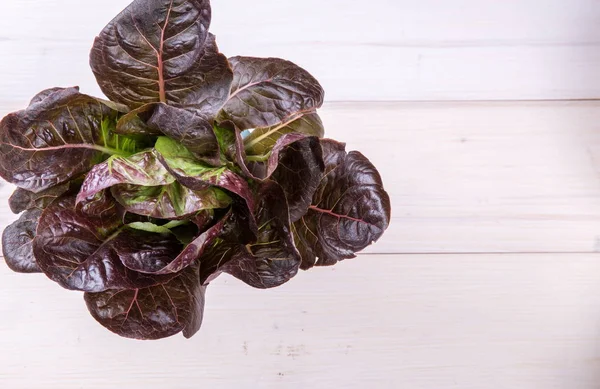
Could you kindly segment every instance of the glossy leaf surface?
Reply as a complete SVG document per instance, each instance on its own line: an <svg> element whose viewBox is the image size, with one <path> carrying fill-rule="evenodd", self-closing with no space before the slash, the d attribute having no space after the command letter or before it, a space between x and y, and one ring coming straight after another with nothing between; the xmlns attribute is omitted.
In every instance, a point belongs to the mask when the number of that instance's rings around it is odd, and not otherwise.
<svg viewBox="0 0 600 389"><path fill-rule="evenodd" d="M238 130L236 130L237 153L236 158L238 163L247 176L256 180L272 179L280 184L287 199L292 222L296 221L306 213L322 176L324 169L322 157L322 150L318 137L310 136L297 132L292 132L282 135L275 143L270 151L266 160L256 159L252 156L248 156L244 147L246 140L241 138Z"/></svg>
<svg viewBox="0 0 600 389"><path fill-rule="evenodd" d="M259 58L238 56L229 59L234 73L234 77L230 95L219 116L222 121L229 120L235 123L241 130L268 127L287 122L295 116L299 116L313 112L323 104L324 92L317 80L306 71L291 62L275 58Z"/></svg>
<svg viewBox="0 0 600 389"><path fill-rule="evenodd" d="M96 165L87 176L78 195L79 203L110 187L113 197L123 206L126 211L145 216L163 219L175 219L192 215L202 210L228 207L231 200L225 193L211 186L199 191L194 191L178 183L159 160L156 150L150 150L128 157L113 157L103 163Z"/></svg>
<svg viewBox="0 0 600 389"><path fill-rule="evenodd" d="M121 336L136 339L159 339L168 337L183 331L184 336L188 338L194 335L199 329L202 322L204 306L205 288L199 283L198 266L192 266L166 283L146 288L123 290L111 290L100 293L85 293L85 300L88 308L93 317L102 325L111 331Z"/></svg>
<svg viewBox="0 0 600 389"><path fill-rule="evenodd" d="M114 132L118 134L125 135L160 136L161 132L150 128L147 123L156 108L157 104L155 103L149 103L130 111L121 117L117 122L116 127Z"/></svg>
<svg viewBox="0 0 600 389"><path fill-rule="evenodd" d="M258 239L255 243L244 246L239 246L233 257L221 270L232 275L253 287L263 289L278 287L287 282L297 274L301 261L301 257L294 244L286 199L282 188L274 182L270 182L263 185L260 193L261 203L259 203L256 218L259 225Z"/></svg>
<svg viewBox="0 0 600 389"><path fill-rule="evenodd" d="M384 190L381 178L375 167L361 153L354 151L346 154L345 145L331 140L322 140L323 152L326 169L307 214L294 224L296 244L302 254L303 260L302 266L306 269L316 265L321 266L330 266L342 260L355 257L355 253L359 252L380 238L389 225L391 209L389 196Z"/></svg>
<svg viewBox="0 0 600 389"><path fill-rule="evenodd" d="M91 54L90 63L102 90L113 101L124 104L134 109L149 103L161 102L175 105L220 106L227 97L232 77L232 73L226 58L218 52L214 36L208 33L211 17L210 4L208 0L136 0L111 21L96 39Z"/></svg>
<svg viewBox="0 0 600 389"><path fill-rule="evenodd" d="M112 244L121 225L121 216L118 211L116 205L95 216L84 213L77 209L74 197L66 197L54 203L43 212L38 225L37 234L33 244L34 254L40 268L48 277L67 289L91 292L99 292L111 289L122 289L155 285L166 280L155 277L151 277L130 271L124 267L120 259L122 253ZM177 251L166 253L160 247L160 256L172 254L173 258L177 255Z"/></svg>
<svg viewBox="0 0 600 389"><path fill-rule="evenodd" d="M291 226L285 196L282 188L276 183L271 181L262 185L259 196L262 200L258 206L258 210L255 216L259 224L257 239L253 242L245 245L240 243L235 236L236 229L234 224L225 228L217 241L207 249L200 259L202 282L209 283L222 273L228 273L255 288L265 289L279 286L290 280L297 274L301 261L300 255L295 247L291 233Z"/></svg>
<svg viewBox="0 0 600 389"><path fill-rule="evenodd" d="M166 228L158 228L154 231L134 228L128 226L119 231L108 243L111 249L119 254L119 260L129 269L143 273L148 273L155 274L172 263L178 254L183 248L183 246L176 236Z"/></svg>
<svg viewBox="0 0 600 389"><path fill-rule="evenodd" d="M174 175L179 182L191 189L196 190L203 190L210 186L214 186L222 188L237 195L245 201L250 210L254 210L254 202L251 190L246 180L226 167L215 167L209 166L198 161L194 155L186 148L178 142L166 137L159 138L155 147L159 154L159 157L164 166Z"/></svg>
<svg viewBox="0 0 600 389"><path fill-rule="evenodd" d="M136 149L135 143L128 139L119 137L111 133L119 113L91 97L80 94L76 88L57 90L26 109L6 116L0 123L0 176L21 188L37 193L77 177L91 169L98 162L112 154L124 154Z"/></svg>
<svg viewBox="0 0 600 389"><path fill-rule="evenodd" d="M159 104L148 123L150 127L158 131L172 139L179 142L184 146L199 160L213 166L219 166L221 163L219 143L213 129L213 123L211 117L203 114L198 110L173 107L163 104Z"/></svg>
<svg viewBox="0 0 600 389"><path fill-rule="evenodd" d="M126 211L140 215L161 219L178 219L191 217L201 211L228 207L232 200L225 192L215 187L210 187L197 191L192 190L174 181L172 184L161 186L117 185L111 188L111 192L114 198L123 206Z"/></svg>
<svg viewBox="0 0 600 389"><path fill-rule="evenodd" d="M38 209L42 210L52 203L58 197L70 190L70 183L64 183L52 187L48 189L38 193L31 192L20 188L17 188L13 193L9 199L9 205L13 213L18 214L24 211L32 209Z"/></svg>
<svg viewBox="0 0 600 389"><path fill-rule="evenodd" d="M275 146L277 142L283 135L293 133L300 133L321 138L325 135L323 124L318 114L312 113L290 121L272 127L260 128L255 129L249 136L244 139L244 147L247 155L256 157L267 156Z"/></svg>
<svg viewBox="0 0 600 389"><path fill-rule="evenodd" d="M126 254L120 256L121 261L129 269L137 272L154 275L166 275L179 272L198 260L205 248L209 246L220 233L225 222L225 218L201 234L185 247L174 247L180 242L174 234L162 234L131 230L122 231L115 239L118 246L124 248L120 252L129 247ZM132 239L144 243L131 243ZM165 255L159 256L156 251L160 247L159 252Z"/></svg>
<svg viewBox="0 0 600 389"><path fill-rule="evenodd" d="M5 229L2 236L2 251L4 259L11 270L21 273L37 273L41 272L33 253L33 239L35 238L38 222L42 211L38 209L33 209L22 214L20 218Z"/></svg>
<svg viewBox="0 0 600 389"><path fill-rule="evenodd" d="M127 184L143 186L159 186L171 184L176 180L159 161L157 154L154 150L150 150L127 157L112 157L106 161L95 166L88 174L81 188L77 198L78 202L92 196L105 189L118 184Z"/></svg>

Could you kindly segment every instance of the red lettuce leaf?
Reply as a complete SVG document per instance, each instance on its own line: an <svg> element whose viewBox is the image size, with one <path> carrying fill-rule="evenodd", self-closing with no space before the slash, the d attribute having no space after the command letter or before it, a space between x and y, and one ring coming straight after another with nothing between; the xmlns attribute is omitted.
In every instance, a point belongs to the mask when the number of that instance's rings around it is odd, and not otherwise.
<svg viewBox="0 0 600 389"><path fill-rule="evenodd" d="M287 121L272 127L258 128L252 131L250 135L244 138L244 146L246 154L253 157L268 156L275 146L280 138L286 134L295 133L300 133L320 138L324 138L324 129L322 121L317 113L309 113L298 118L295 116Z"/></svg>
<svg viewBox="0 0 600 389"><path fill-rule="evenodd" d="M209 0L136 0L107 25L96 39L90 57L91 67L103 92L112 100L135 109L149 103L161 102L179 106L192 105L206 108L211 107L216 112L226 99L232 79L232 72L225 56L219 53L214 36L208 33L211 16Z"/></svg>
<svg viewBox="0 0 600 389"><path fill-rule="evenodd" d="M105 245L115 252L119 254L119 260L129 269L142 273L157 274L173 262L177 254L182 250L183 246L176 236L166 228L161 229L165 232L151 232L134 228L127 226L121 230L113 237L106 241ZM156 226L158 230L161 227Z"/></svg>
<svg viewBox="0 0 600 389"><path fill-rule="evenodd" d="M263 289L277 287L287 282L297 274L301 261L300 255L295 246L291 232L290 218L285 194L282 188L275 182L268 182L262 185L259 195L261 201L258 205L256 217L259 227L257 242L241 247L234 259L227 264L222 270L241 280L251 286Z"/></svg>
<svg viewBox="0 0 600 389"><path fill-rule="evenodd" d="M19 219L4 230L2 237L2 250L5 261L11 270L21 273L40 273L41 271L35 259L33 252L33 240L35 237L38 223L41 213L41 209L33 209L23 213Z"/></svg>
<svg viewBox="0 0 600 389"><path fill-rule="evenodd" d="M184 248L176 246L179 242L174 234L162 234L126 229L119 233L114 239L113 247L121 253L120 258L123 264L129 269L142 273L156 275L165 275L179 272L192 264L201 256L204 251L217 237L221 232L226 221L229 216L227 216L202 233ZM156 247L166 247L159 252L166 254L160 257L156 255ZM180 255L171 255L175 252Z"/></svg>
<svg viewBox="0 0 600 389"><path fill-rule="evenodd" d="M132 140L119 138L111 133L119 113L96 99L79 93L77 88L56 90L26 109L6 116L0 123L0 176L21 188L37 193L75 178L86 172L106 156L112 154L122 154L137 146Z"/></svg>
<svg viewBox="0 0 600 389"><path fill-rule="evenodd" d="M229 98L219 114L219 121L231 120L242 130L274 126L280 123L284 123L297 116L313 112L323 104L324 94L323 89L316 79L303 69L289 61L273 58L233 57L229 60L234 72L233 82Z"/></svg>
<svg viewBox="0 0 600 389"><path fill-rule="evenodd" d="M124 208L128 212L160 219L173 219L192 218L201 211L224 208L228 207L232 200L225 192L215 187L211 187L198 191L192 190L174 181L171 185L157 186L117 185L111 188L111 194Z"/></svg>
<svg viewBox="0 0 600 389"><path fill-rule="evenodd" d="M126 289L156 285L169 279L156 276L152 277L131 271L124 267L120 259L122 253L113 246L115 234L122 225L122 217L116 205L104 209L102 213L86 214L76 207L74 197L65 197L53 203L41 215L33 245L34 255L40 268L48 277L67 289L91 292L100 292L110 289ZM169 247L156 247L155 256L176 256L178 251L171 252ZM135 245L142 242L130 242ZM136 250L133 245L130 250Z"/></svg>
<svg viewBox="0 0 600 389"><path fill-rule="evenodd" d="M242 138L239 130L230 122L225 122L220 125L236 132L236 153L235 158L245 175L255 180L262 180L271 179L281 185L287 199L291 221L294 222L298 220L306 213L321 179L324 169L322 150L319 139L315 136L311 136L298 132L290 132L281 134L269 151L266 160L248 155L245 148L246 140Z"/></svg>
<svg viewBox="0 0 600 389"><path fill-rule="evenodd" d="M200 258L206 249L208 247L214 242L222 231L231 214L230 212L217 222L217 223L201 234L190 243L184 249L175 260L160 272L157 274L165 274L171 272L177 272L186 267Z"/></svg>
<svg viewBox="0 0 600 389"><path fill-rule="evenodd" d="M83 214L82 217L89 215L93 218L101 217L104 215L111 215L112 218L114 213L122 220L124 220L128 214L120 205L115 202L109 191L101 191L94 195L87 198L83 201L75 203L75 210ZM76 196L76 194L69 193L67 197ZM136 215L138 217L142 216Z"/></svg>
<svg viewBox="0 0 600 389"><path fill-rule="evenodd" d="M155 150L146 151L127 157L112 157L106 161L95 166L87 175L77 197L78 202L82 201L89 197L91 197L103 190L118 184L131 184L143 186L159 186L171 184L176 180L158 160Z"/></svg>
<svg viewBox="0 0 600 389"><path fill-rule="evenodd" d="M297 274L301 261L300 254L294 244L286 199L283 190L277 183L271 181L263 184L259 193L260 202L255 216L260 226L256 242L245 245L237 243L235 239L224 233L216 243L208 249L200 259L202 282L207 283L213 281L220 273L227 273L256 288L264 289L277 287L287 282Z"/></svg>
<svg viewBox="0 0 600 389"><path fill-rule="evenodd" d="M118 134L125 135L157 136L162 135L160 131L150 128L147 123L154 111L157 105L156 103L149 103L130 111L124 115L118 120L114 132Z"/></svg>
<svg viewBox="0 0 600 389"><path fill-rule="evenodd" d="M224 266L220 270L233 276L247 284L258 289L268 289L278 287L286 283L296 276L299 270L300 260L290 257L278 259L274 259L262 257L257 257L241 249L235 253L233 258Z"/></svg>
<svg viewBox="0 0 600 389"><path fill-rule="evenodd" d="M169 171L180 183L189 188L195 190L202 190L210 186L215 186L226 190L240 197L246 204L249 210L254 210L254 199L250 188L246 180L226 167L216 167L208 166L197 160L195 157L188 149L178 142L166 137L160 137L157 142L155 147L159 154L159 158L163 164Z"/></svg>
<svg viewBox="0 0 600 389"><path fill-rule="evenodd" d="M322 155L322 150L318 138L312 137L308 137L292 143L280 154L279 159L278 166L271 177L272 180L278 183L282 187L288 202L290 217L292 223L300 219L306 212L311 204L311 200L318 186L324 170Z"/></svg>
<svg viewBox="0 0 600 389"><path fill-rule="evenodd" d="M346 153L344 144L329 140L322 140L323 154L326 169L307 214L294 224L294 238L297 246L302 255L302 268L307 269L316 266L329 266L345 259L354 258L356 253L362 250L380 238L389 225L391 209L389 196L384 189L380 175L368 159L358 152L354 151Z"/></svg>
<svg viewBox="0 0 600 389"><path fill-rule="evenodd" d="M18 214L24 211L32 209L38 209L43 210L54 201L54 200L70 190L71 184L67 182L67 183L60 184L38 193L31 192L24 189L18 188L15 190L9 199L9 205L13 213Z"/></svg>
<svg viewBox="0 0 600 389"><path fill-rule="evenodd" d="M156 150L150 150L127 157L113 157L103 163L96 165L87 176L77 197L79 203L110 187L112 195L124 208L128 212L160 219L177 219L190 216L202 210L220 208L226 208L231 202L230 198L222 191L211 186L199 191L194 191L179 184L159 160Z"/></svg>
<svg viewBox="0 0 600 389"><path fill-rule="evenodd" d="M31 100L29 104L29 105L33 105L41 102L47 98L48 97L58 92L62 91L66 88L57 87L53 87L55 88L50 88L42 91L35 95Z"/></svg>
<svg viewBox="0 0 600 389"><path fill-rule="evenodd" d="M155 110L153 116L149 119L148 124L151 128L156 130L174 140L179 142L184 146L199 160L213 166L221 166L220 147L216 136L213 130L213 121L210 115L205 115L201 111L193 109L186 109L169 106L165 104L159 104Z"/></svg>
<svg viewBox="0 0 600 389"><path fill-rule="evenodd" d="M123 337L143 340L167 338L183 331L185 337L190 338L199 330L202 322L205 298L205 288L199 283L198 264L190 267L169 281L152 287L123 290L110 290L100 293L85 293L84 297L88 308L93 317L102 325L111 331Z"/></svg>

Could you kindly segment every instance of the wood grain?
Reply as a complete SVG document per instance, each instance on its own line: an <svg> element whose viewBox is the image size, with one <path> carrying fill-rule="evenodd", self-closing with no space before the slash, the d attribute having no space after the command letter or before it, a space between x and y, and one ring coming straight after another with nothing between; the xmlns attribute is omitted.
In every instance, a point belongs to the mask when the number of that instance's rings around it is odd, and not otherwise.
<svg viewBox="0 0 600 389"><path fill-rule="evenodd" d="M597 251L600 228L600 104L591 102L575 103L516 103L342 104L329 106L322 113L328 136L347 141L348 148L361 150L379 168L393 201L393 220L389 231L371 251L388 253L409 252L585 252Z"/></svg>
<svg viewBox="0 0 600 389"><path fill-rule="evenodd" d="M303 273L286 286L270 291L256 291L227 276L219 279L209 288L204 328L192 341L177 337L157 342L137 342L118 338L97 325L87 313L80 294L63 290L40 275L26 276L10 273L4 266L0 267L0 282L4 291L0 298L0 382L3 388L90 389L125 387L133 389L175 388L395 388L430 389L435 388L596 389L600 378L600 254L574 255L430 255L381 256L365 255L336 267Z"/></svg>
<svg viewBox="0 0 600 389"><path fill-rule="evenodd" d="M241 0L213 1L213 30L223 52L229 55L275 56L290 59L308 69L324 84L329 101L400 100L511 100L600 98L600 78L596 77L600 62L600 2L593 0L513 0L500 2L493 0L414 1L410 0L372 0L367 3L356 0L306 0L299 6L294 2L268 0L249 3ZM87 2L84 8L79 0L24 0L6 2L0 17L0 74L5 75L0 92L0 104L16 101L25 102L39 90L54 86L80 85L85 93L100 94L88 64L88 55L94 38L108 21L128 4L130 0L105 0L101 2Z"/></svg>

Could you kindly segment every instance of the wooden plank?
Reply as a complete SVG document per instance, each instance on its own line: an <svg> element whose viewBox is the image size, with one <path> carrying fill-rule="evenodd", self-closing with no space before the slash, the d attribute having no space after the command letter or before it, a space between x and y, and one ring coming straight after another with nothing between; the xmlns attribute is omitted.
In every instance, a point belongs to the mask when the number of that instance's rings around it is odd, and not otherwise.
<svg viewBox="0 0 600 389"><path fill-rule="evenodd" d="M482 45L489 42L557 44L597 42L600 28L597 23L600 11L596 0L508 0L501 2L490 0L424 0L417 2L406 0L372 0L367 4L358 0L332 0L325 2L317 0L305 0L300 7L291 3L271 0L256 1L250 6L242 0L212 1L213 16L212 29L219 35L237 36L240 30L244 31L245 40L286 43L290 42L330 40L344 42L420 42L427 44L478 42ZM79 32L95 34L132 0L105 0L101 4L91 3L81 10L78 0L61 0L60 5L44 0L23 0L18 2L7 2L0 17L3 38L40 38L46 40L86 40ZM38 23L52 19L44 30L38 28Z"/></svg>
<svg viewBox="0 0 600 389"><path fill-rule="evenodd" d="M328 101L401 100L510 100L599 98L600 80L596 75L600 64L600 3L594 0L515 0L500 2L492 0L414 1L373 0L366 6L364 2L335 0L331 1L307 0L300 8L293 2L268 1L254 2L250 8L242 0L214 1L214 20L212 29L218 36L221 49L229 55L279 56L295 61L315 74L327 90ZM80 85L86 93L101 94L88 65L88 53L94 38L102 28L130 0L108 0L80 7L78 0L65 0L59 4L42 0L10 1L0 17L0 50L4 59L0 64L0 72L6 76L0 94L0 103L15 100L24 102L40 90L48 87Z"/></svg>
<svg viewBox="0 0 600 389"><path fill-rule="evenodd" d="M403 103L369 104L363 103L329 104L321 111L329 137L346 141L349 149L361 150L379 168L392 199L393 221L384 238L367 251L372 253L553 252L593 252L600 248L600 103L587 102L573 103ZM13 188L6 186L0 189L0 229L16 217L8 212L5 201Z"/></svg>
<svg viewBox="0 0 600 389"><path fill-rule="evenodd" d="M225 276L209 287L204 328L190 341L177 336L160 342L136 342L118 338L95 323L86 311L80 293L66 291L40 276L12 274L0 265L0 282L5 293L0 294L0 384L11 389L49 388L54 389L124 387L146 389L171 387L185 388L398 388L429 389L436 388L597 389L600 367L600 255L453 255L363 256L335 267L301 274L293 282L272 291L257 291Z"/></svg>
<svg viewBox="0 0 600 389"><path fill-rule="evenodd" d="M386 235L370 251L387 253L408 252L590 252L599 249L600 215L600 103L558 103L438 103L340 104L328 106L322 113L329 137L346 141L349 149L360 149L379 169L392 198L393 222Z"/></svg>

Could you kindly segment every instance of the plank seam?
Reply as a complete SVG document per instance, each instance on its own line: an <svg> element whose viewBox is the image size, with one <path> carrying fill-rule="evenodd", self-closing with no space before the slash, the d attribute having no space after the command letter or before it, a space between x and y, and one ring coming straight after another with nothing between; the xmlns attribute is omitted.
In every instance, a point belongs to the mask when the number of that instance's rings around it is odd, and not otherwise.
<svg viewBox="0 0 600 389"><path fill-rule="evenodd" d="M456 255L474 256L489 255L507 256L518 255L520 256L525 255L592 255L596 254L600 256L600 252L596 251L552 251L544 252L540 251L536 252L533 251L529 252L496 252L490 251L492 252L409 252L387 253L359 253L357 258L364 256L433 256L437 255L441 256ZM0 255L0 260L4 260L4 257ZM352 259L349 259L350 262Z"/></svg>
<svg viewBox="0 0 600 389"><path fill-rule="evenodd" d="M522 103L560 103L571 102L575 103L586 102L600 102L600 96L596 98L551 99L457 99L437 100L433 99L421 100L329 100L324 103L329 104L397 104L399 103L430 104L461 103L511 103L515 104Z"/></svg>

